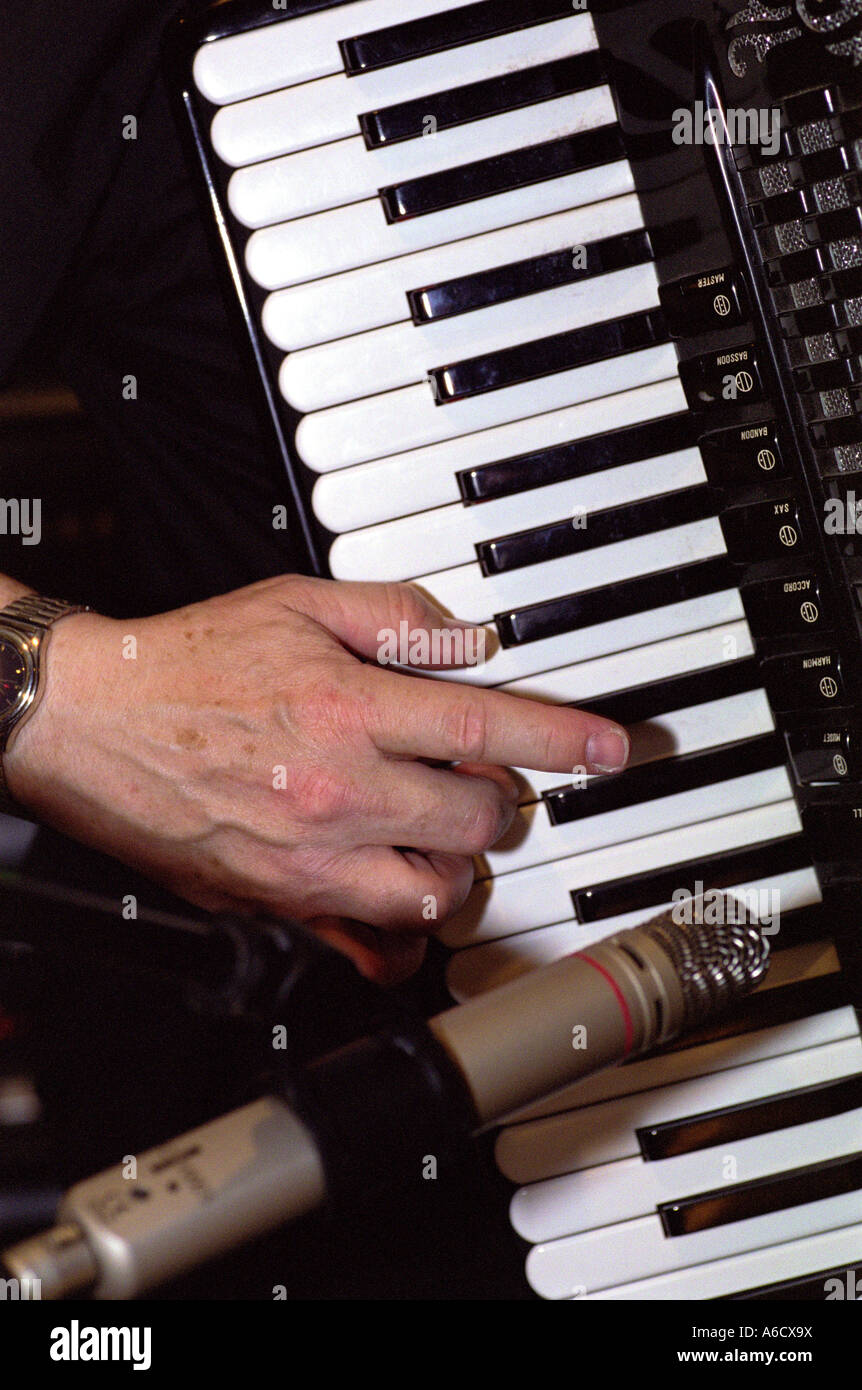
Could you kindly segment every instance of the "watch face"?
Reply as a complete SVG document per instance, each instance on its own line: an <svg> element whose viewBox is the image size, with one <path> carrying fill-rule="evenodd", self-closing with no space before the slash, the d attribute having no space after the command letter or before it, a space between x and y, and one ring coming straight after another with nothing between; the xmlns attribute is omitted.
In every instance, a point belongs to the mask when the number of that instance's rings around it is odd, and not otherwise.
<svg viewBox="0 0 862 1390"><path fill-rule="evenodd" d="M25 687L27 667L19 648L7 639L0 637L0 717L8 713L18 703Z"/></svg>

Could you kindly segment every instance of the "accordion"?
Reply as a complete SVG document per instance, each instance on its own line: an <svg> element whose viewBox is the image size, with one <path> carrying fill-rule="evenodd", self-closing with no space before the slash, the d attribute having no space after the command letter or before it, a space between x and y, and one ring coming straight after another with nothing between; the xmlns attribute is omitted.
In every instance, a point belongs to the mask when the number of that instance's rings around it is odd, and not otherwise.
<svg viewBox="0 0 862 1390"><path fill-rule="evenodd" d="M446 677L588 708L632 730L632 766L617 778L525 773L516 826L479 863L470 900L443 929L450 994L462 1000L680 902L706 912L717 888L757 915L772 939L773 965L766 983L728 1019L515 1115L496 1139L496 1163L512 1185L510 1213L532 1290L546 1299L641 1300L827 1296L828 1282L862 1263L862 1043L855 1006L862 995L858 949L862 878L862 83L862 1L724 4L695 0L384 0L228 0L182 19L166 46L172 84L241 334L312 573L338 578L413 582L457 617L495 627L500 644L487 661Z"/></svg>

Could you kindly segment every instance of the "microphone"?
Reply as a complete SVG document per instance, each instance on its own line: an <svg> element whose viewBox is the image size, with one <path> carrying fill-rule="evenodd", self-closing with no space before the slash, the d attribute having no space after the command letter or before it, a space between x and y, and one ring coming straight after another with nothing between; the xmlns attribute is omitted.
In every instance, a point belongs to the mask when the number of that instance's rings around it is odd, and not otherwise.
<svg viewBox="0 0 862 1390"><path fill-rule="evenodd" d="M407 1019L322 1057L280 1086L283 1095L270 1094L147 1152L133 1166L120 1165L70 1187L60 1204L58 1225L5 1251L0 1259L12 1276L45 1300L88 1294L101 1300L133 1297L325 1203L355 1202L373 1186L384 1191L418 1171L422 1155L450 1147L453 1136L468 1135L602 1068L660 1045L733 1005L764 979L770 950L755 921L738 921L736 900L721 894L717 922L677 922L674 909L437 1015L426 1024Z"/></svg>
<svg viewBox="0 0 862 1390"><path fill-rule="evenodd" d="M691 925L679 924L673 908L641 925L610 936L587 949L526 974L430 1020L429 1027L456 1062L468 1086L479 1123L489 1124L602 1068L669 1041L736 1002L762 980L768 967L769 947L755 922L736 922L737 900L720 895L722 922L705 926L694 909Z"/></svg>

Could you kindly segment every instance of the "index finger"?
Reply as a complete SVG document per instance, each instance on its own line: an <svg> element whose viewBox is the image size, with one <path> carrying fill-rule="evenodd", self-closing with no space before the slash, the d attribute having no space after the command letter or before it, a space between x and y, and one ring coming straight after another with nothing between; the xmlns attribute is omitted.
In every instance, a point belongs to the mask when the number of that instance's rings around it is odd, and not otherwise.
<svg viewBox="0 0 862 1390"><path fill-rule="evenodd" d="M522 767L539 771L571 773L574 767L601 773L622 770L629 756L629 737L619 725L598 716L564 706L556 706L499 691L434 680L368 667L368 677L372 682L365 727L381 752L418 758Z"/></svg>

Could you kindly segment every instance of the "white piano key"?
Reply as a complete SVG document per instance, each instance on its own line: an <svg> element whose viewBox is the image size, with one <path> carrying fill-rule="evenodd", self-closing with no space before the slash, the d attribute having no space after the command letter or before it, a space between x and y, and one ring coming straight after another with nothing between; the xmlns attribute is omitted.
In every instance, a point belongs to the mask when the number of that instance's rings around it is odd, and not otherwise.
<svg viewBox="0 0 862 1390"><path fill-rule="evenodd" d="M858 1221L862 1204L858 1190L675 1238L665 1238L657 1215L624 1222L601 1231L588 1232L534 1247L527 1258L527 1276L532 1288L544 1298L562 1299L581 1289L588 1293L723 1258L734 1254L816 1234L830 1227L838 1227Z"/></svg>
<svg viewBox="0 0 862 1390"><path fill-rule="evenodd" d="M510 1205L510 1221L519 1235L534 1243L558 1240L575 1234L650 1215L658 1204L697 1195L701 1192L731 1186L722 1176L726 1145L659 1161L645 1162L638 1156L548 1179L518 1190ZM770 1176L801 1166L852 1154L862 1145L862 1108L828 1118L732 1142L732 1154L736 1164L734 1183L743 1183ZM858 1210L862 1213L862 1193Z"/></svg>
<svg viewBox="0 0 862 1390"><path fill-rule="evenodd" d="M533 969L591 945L609 935L639 925L673 906L667 903L636 910L594 923L584 924L577 921L570 909L567 920L458 950L447 965L447 983L451 993L459 1002L499 986ZM822 897L815 870L810 867L733 886L724 891L751 910L759 909L764 918L769 914L769 904L778 900L782 914L819 903ZM771 939L776 946L781 937L779 920L778 931Z"/></svg>
<svg viewBox="0 0 862 1390"><path fill-rule="evenodd" d="M401 321L409 311L406 292L523 260L583 245L599 239L640 229L644 224L636 196L626 195L583 208L577 208L501 229L285 289L274 289L263 305L262 324L268 337L287 352Z"/></svg>
<svg viewBox="0 0 862 1390"><path fill-rule="evenodd" d="M558 825L551 824L544 802L521 807L508 832L497 845L483 856L479 879L515 872L571 854L580 854L607 846L783 800L794 793L785 766L777 766L761 772L750 773L687 791L632 804L620 809L593 815Z"/></svg>
<svg viewBox="0 0 862 1390"><path fill-rule="evenodd" d="M677 1270L653 1278L616 1286L595 1294L580 1295L583 1301L647 1301L670 1300L699 1301L717 1299L732 1294L798 1279L817 1271L847 1267L858 1262L862 1251L862 1222L719 1260Z"/></svg>
<svg viewBox="0 0 862 1390"><path fill-rule="evenodd" d="M420 447L535 414L540 414L604 395L609 396L649 382L667 379L676 373L676 355L672 344L666 343L438 406L429 383L407 387L311 413L300 421L294 441L301 459L315 472L327 472L395 452Z"/></svg>
<svg viewBox="0 0 862 1390"><path fill-rule="evenodd" d="M193 74L198 90L212 102L219 105L344 70L338 45L339 40L429 15L445 14L474 0L357 0L350 5L340 5L285 21L275 10L276 22L213 41L201 47L194 60Z"/></svg>
<svg viewBox="0 0 862 1390"><path fill-rule="evenodd" d="M312 502L315 515L321 523L337 534L461 500L456 479L456 472L605 432L610 417L616 429L669 415L687 408L678 376L654 383L540 415L535 415L453 440L382 458L319 476L313 491ZM529 478L525 476L522 496L529 490Z"/></svg>
<svg viewBox="0 0 862 1390"><path fill-rule="evenodd" d="M615 318L654 309L658 304L658 283L653 263L644 264L543 291L464 314L417 326L410 320L292 352L284 359L278 376L282 396L298 411L307 412L423 381L433 368L517 346L537 338L595 325L607 316L610 305Z"/></svg>
<svg viewBox="0 0 862 1390"><path fill-rule="evenodd" d="M520 188L398 223L388 224L379 197L253 232L245 248L246 264L252 278L265 287L296 284L475 235L632 192L635 185L631 168L626 159Z"/></svg>
<svg viewBox="0 0 862 1390"><path fill-rule="evenodd" d="M644 646L720 624L727 624L729 647L735 640L731 631L744 612L739 591L735 588L659 608L509 649L497 648L482 665L425 673L427 677L484 686L510 684L568 664L575 655L582 662ZM434 596L431 588L424 580L421 587Z"/></svg>
<svg viewBox="0 0 862 1390"><path fill-rule="evenodd" d="M629 727L632 744L630 766L638 766L667 755L680 756L759 736L774 731L775 723L764 689L744 692L661 714ZM709 676L706 672L703 683L708 687Z"/></svg>
<svg viewBox="0 0 862 1390"><path fill-rule="evenodd" d="M588 538L591 513L702 484L707 480L698 449L690 448L555 484L470 507L457 504L412 515L339 536L329 550L329 564L333 577L347 579L405 580L434 571L474 562L476 543L583 514L585 534Z"/></svg>
<svg viewBox="0 0 862 1390"><path fill-rule="evenodd" d="M671 711L627 727L631 743L629 768L669 756L680 756L767 733L774 729L774 719L764 690L758 689ZM517 768L515 772L523 785L522 804L538 799L545 791L565 786L565 778L556 773ZM572 700L564 699L564 703L584 703L583 696ZM709 684L709 671L704 674L704 685Z"/></svg>
<svg viewBox="0 0 862 1390"><path fill-rule="evenodd" d="M679 862L698 860L798 832L801 827L795 800L764 806L592 851L563 858L475 884L464 907L443 928L440 935L446 945L454 949L566 920L572 913L571 891L636 874L646 874ZM679 871L684 882L685 868Z"/></svg>
<svg viewBox="0 0 862 1390"><path fill-rule="evenodd" d="M243 225L255 229L368 199L384 186L403 183L464 164L494 158L505 153L615 123L617 117L609 87L603 86L471 122L468 143L462 127L439 130L433 137L421 137L368 151L361 134L236 170L229 180L227 194L232 213Z"/></svg>
<svg viewBox="0 0 862 1390"><path fill-rule="evenodd" d="M227 164L237 167L349 136L357 133L359 115L415 98L451 90L459 86L596 49L595 33L587 15L575 16L510 33L349 78L343 71L222 107L214 117L210 133L214 149Z"/></svg>
<svg viewBox="0 0 862 1390"><path fill-rule="evenodd" d="M578 555L562 557L498 575L484 577L477 561L423 577L416 582L449 612L457 605L457 616L467 622L488 623L496 613L653 574L667 568L685 565L725 554L726 549L718 518L706 519L597 548Z"/></svg>
<svg viewBox="0 0 862 1390"><path fill-rule="evenodd" d="M729 659L727 653L732 652L734 660L749 657L753 652L753 643L747 622L743 619L723 626L695 631L588 661L583 661L505 683L499 687L510 693L562 703L581 704L612 692L634 689L642 685L711 667ZM532 777L552 779L541 784L543 788L558 785L559 773L531 773ZM695 721L702 706L693 706L692 710ZM656 721L650 720L641 728L646 732ZM757 719L761 718L759 705Z"/></svg>
<svg viewBox="0 0 862 1390"><path fill-rule="evenodd" d="M498 1136L494 1157L501 1172L512 1182L522 1187L584 1169L635 1158L647 1169L667 1166L668 1160L646 1161L640 1155L636 1130L683 1119L705 1112L735 1107L802 1088L847 1078L862 1073L862 1039L856 1037L757 1061L628 1095L507 1128ZM556 1238L550 1234L524 1234L531 1241ZM717 1184L721 1175L703 1182L705 1189ZM739 1182L753 1175L745 1174L740 1166Z"/></svg>

